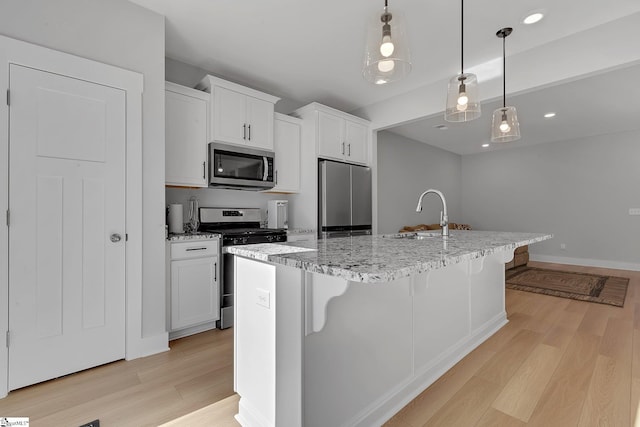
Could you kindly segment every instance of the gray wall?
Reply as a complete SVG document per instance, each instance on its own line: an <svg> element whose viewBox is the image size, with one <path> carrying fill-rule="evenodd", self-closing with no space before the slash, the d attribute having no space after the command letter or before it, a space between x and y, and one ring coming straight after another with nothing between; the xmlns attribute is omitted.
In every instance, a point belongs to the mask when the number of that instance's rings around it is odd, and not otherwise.
<svg viewBox="0 0 640 427"><path fill-rule="evenodd" d="M3 0L0 16L0 32L6 36L138 72L144 75L143 112L143 162L142 166L143 182L143 294L142 309L143 337L153 336L165 332L165 271L157 266L164 264L164 63L164 17L123 0Z"/></svg>
<svg viewBox="0 0 640 427"><path fill-rule="evenodd" d="M629 132L497 151L462 157L462 205L465 221L472 223L476 229L494 230L550 232L556 235L553 239L530 246L530 252L539 260L637 269L640 265L640 216L628 216L629 208L640 208L640 132ZM560 248L561 242L566 245L565 251Z"/></svg>
<svg viewBox="0 0 640 427"><path fill-rule="evenodd" d="M439 222L441 203L438 197L432 194L425 196L422 213L415 213L418 198L423 191L432 188L442 191L446 199L450 222L463 222L464 217L461 207L461 156L382 130L377 136L378 198L378 234L395 233L405 225L428 224Z"/></svg>
<svg viewBox="0 0 640 427"><path fill-rule="evenodd" d="M210 74L229 81L255 89L282 98L275 104L275 111L284 114L288 114L304 104L299 102L281 97L281 94L273 93L259 87L255 87L246 84L238 80L232 76L227 76L207 71L198 67L169 58L165 58L165 66L166 80L178 84L189 87L195 87L202 79L205 75Z"/></svg>

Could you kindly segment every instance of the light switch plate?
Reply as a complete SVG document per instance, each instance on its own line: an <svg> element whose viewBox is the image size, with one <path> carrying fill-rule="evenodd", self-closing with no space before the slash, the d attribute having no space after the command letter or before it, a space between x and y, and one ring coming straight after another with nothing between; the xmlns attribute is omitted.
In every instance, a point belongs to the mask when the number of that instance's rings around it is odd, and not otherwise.
<svg viewBox="0 0 640 427"><path fill-rule="evenodd" d="M630 208L629 211L629 215L640 215L640 208Z"/></svg>
<svg viewBox="0 0 640 427"><path fill-rule="evenodd" d="M260 288L256 288L257 293L256 294L256 302L257 304L266 308L270 308L270 292L266 290Z"/></svg>

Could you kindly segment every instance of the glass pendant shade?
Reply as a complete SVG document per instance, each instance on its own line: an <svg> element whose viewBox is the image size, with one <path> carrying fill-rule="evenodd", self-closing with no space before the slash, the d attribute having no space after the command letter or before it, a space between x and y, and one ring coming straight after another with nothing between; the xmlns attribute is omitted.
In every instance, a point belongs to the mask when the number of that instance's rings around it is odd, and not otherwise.
<svg viewBox="0 0 640 427"><path fill-rule="evenodd" d="M398 80L406 76L411 71L411 63L404 20L402 14L385 6L382 12L376 12L370 19L368 26L363 68L363 76L365 80L375 84L383 84Z"/></svg>
<svg viewBox="0 0 640 427"><path fill-rule="evenodd" d="M449 80L447 101L445 113L445 120L451 122L464 122L476 119L481 116L481 108L479 100L477 78L474 74L468 73L464 73L453 77Z"/></svg>
<svg viewBox="0 0 640 427"><path fill-rule="evenodd" d="M476 119L481 116L481 108L479 100L478 87L478 83L476 75L464 72L464 0L460 0L460 18L461 22L460 27L460 44L461 49L460 54L461 70L459 74L450 79L448 87L448 92L444 118L450 122L464 122Z"/></svg>
<svg viewBox="0 0 640 427"><path fill-rule="evenodd" d="M520 139L520 133L519 124L515 107L509 106L505 107L500 107L493 112L492 130L491 137L491 142L502 143L514 141Z"/></svg>
<svg viewBox="0 0 640 427"><path fill-rule="evenodd" d="M495 110L493 114L492 122L491 141L498 143L504 143L514 141L520 139L520 133L519 124L515 107L506 107L506 57L505 40L514 30L510 27L506 27L497 31L496 36L502 39L503 49L503 98L502 107Z"/></svg>

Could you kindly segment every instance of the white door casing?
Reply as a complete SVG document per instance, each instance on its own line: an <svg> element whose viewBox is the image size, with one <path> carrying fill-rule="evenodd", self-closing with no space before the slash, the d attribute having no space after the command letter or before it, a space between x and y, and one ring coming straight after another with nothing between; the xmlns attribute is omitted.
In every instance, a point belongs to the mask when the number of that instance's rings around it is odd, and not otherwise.
<svg viewBox="0 0 640 427"><path fill-rule="evenodd" d="M0 80L2 92L9 89L9 68L11 64L21 65L57 74L121 89L126 92L126 122L125 127L126 151L126 231L128 238L126 245L126 359L132 359L168 349L168 335L145 337L142 332L142 100L143 78L142 74L2 36L0 36ZM5 331L8 331L9 294L8 289L8 241L9 227L4 225L4 218L0 227L0 328L0 398L6 396L8 389L8 350ZM0 175L0 213L8 212L9 168L9 99L5 102L0 102Z"/></svg>
<svg viewBox="0 0 640 427"><path fill-rule="evenodd" d="M11 336L9 351L9 390L14 389L123 358L125 353L125 94L122 90L17 65L10 65L10 89L11 93L10 126L9 206L13 215L9 233L9 328Z"/></svg>

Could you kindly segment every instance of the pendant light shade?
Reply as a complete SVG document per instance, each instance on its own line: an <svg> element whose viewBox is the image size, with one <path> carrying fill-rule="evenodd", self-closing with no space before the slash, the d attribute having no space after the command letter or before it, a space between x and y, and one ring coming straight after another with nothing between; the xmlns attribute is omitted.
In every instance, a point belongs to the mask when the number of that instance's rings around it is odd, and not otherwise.
<svg viewBox="0 0 640 427"><path fill-rule="evenodd" d="M464 122L476 119L481 116L481 109L479 101L477 79L475 75L470 73L463 73L453 77L449 80L447 102L445 113L445 120L451 122Z"/></svg>
<svg viewBox="0 0 640 427"><path fill-rule="evenodd" d="M375 84L383 84L398 80L406 76L411 71L411 62L403 16L398 12L389 10L387 0L385 0L385 6L382 13L377 12L370 20L368 27L367 41L365 51L363 70L363 77L368 81Z"/></svg>
<svg viewBox="0 0 640 427"><path fill-rule="evenodd" d="M481 108L479 99L477 79L476 75L469 73L464 73L464 0L461 0L461 73L450 79L448 87L448 92L445 113L445 120L451 122L464 122L476 119L481 116Z"/></svg>
<svg viewBox="0 0 640 427"><path fill-rule="evenodd" d="M497 109L493 112L492 127L492 134L491 141L501 143L514 141L520 139L520 135L519 124L515 107L510 106L508 107L504 107Z"/></svg>
<svg viewBox="0 0 640 427"><path fill-rule="evenodd" d="M505 41L506 37L512 32L512 28L507 27L498 31L496 35L503 40L503 106L495 110L493 114L492 126L491 141L501 143L514 141L521 138L519 124L515 107L510 106L506 107L506 64Z"/></svg>

